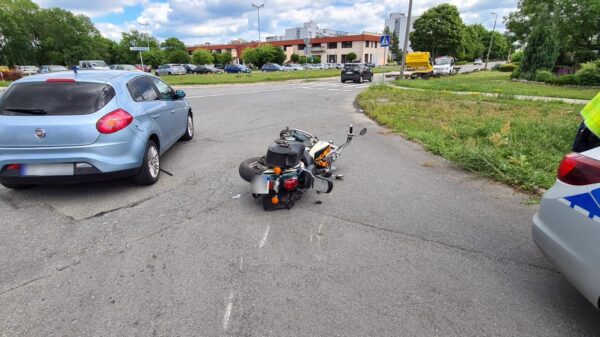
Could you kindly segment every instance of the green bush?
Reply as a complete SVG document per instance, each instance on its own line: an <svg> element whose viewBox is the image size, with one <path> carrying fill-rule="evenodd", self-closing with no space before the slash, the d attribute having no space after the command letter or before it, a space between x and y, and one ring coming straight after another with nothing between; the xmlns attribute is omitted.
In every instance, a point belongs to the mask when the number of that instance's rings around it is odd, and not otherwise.
<svg viewBox="0 0 600 337"><path fill-rule="evenodd" d="M511 63L506 63L508 64L503 64L498 66L497 69L498 71L505 72L514 72L514 71L517 67L516 65Z"/></svg>
<svg viewBox="0 0 600 337"><path fill-rule="evenodd" d="M536 73L535 80L539 82L542 82L553 83L556 77L555 76L553 73L547 70L538 70Z"/></svg>
<svg viewBox="0 0 600 337"><path fill-rule="evenodd" d="M596 61L594 62L590 62L582 64L580 69L576 71L575 75L575 79L578 85L584 85L590 85L588 86L600 85L600 61Z"/></svg>
<svg viewBox="0 0 600 337"><path fill-rule="evenodd" d="M455 63L455 64L459 66L461 65L465 65L470 63L472 62L466 61L459 61Z"/></svg>
<svg viewBox="0 0 600 337"><path fill-rule="evenodd" d="M516 66L516 67L511 74L510 78L511 77L513 79L517 79L521 77L521 70L520 66Z"/></svg>
<svg viewBox="0 0 600 337"><path fill-rule="evenodd" d="M553 84L560 85L576 85L577 83L575 76L571 74L567 74L567 75L558 76L553 79L551 83Z"/></svg>
<svg viewBox="0 0 600 337"><path fill-rule="evenodd" d="M523 51L518 51L511 55L511 62L514 63L518 63L522 62L524 54Z"/></svg>

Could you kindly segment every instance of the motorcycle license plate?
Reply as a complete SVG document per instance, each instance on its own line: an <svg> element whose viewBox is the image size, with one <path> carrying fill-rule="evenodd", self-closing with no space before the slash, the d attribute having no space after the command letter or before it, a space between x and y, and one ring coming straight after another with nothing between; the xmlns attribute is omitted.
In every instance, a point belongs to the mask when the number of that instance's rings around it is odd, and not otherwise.
<svg viewBox="0 0 600 337"><path fill-rule="evenodd" d="M269 194L269 181L270 175L268 175L262 174L264 175L257 176L253 179L252 184L252 193L255 194Z"/></svg>

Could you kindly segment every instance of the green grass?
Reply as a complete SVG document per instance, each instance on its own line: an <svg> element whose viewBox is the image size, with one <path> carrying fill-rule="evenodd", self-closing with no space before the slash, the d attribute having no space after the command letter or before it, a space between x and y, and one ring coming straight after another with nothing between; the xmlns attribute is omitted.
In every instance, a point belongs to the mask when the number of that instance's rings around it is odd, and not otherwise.
<svg viewBox="0 0 600 337"><path fill-rule="evenodd" d="M263 73L257 70L250 74L208 74L163 76L161 78L171 85L198 85L221 84L246 83L292 80L299 79L309 79L339 76L340 70L331 69L333 70L319 70Z"/></svg>
<svg viewBox="0 0 600 337"><path fill-rule="evenodd" d="M458 91L484 92L511 95L519 95L557 97L579 99L591 99L598 93L599 89L565 87L545 84L539 84L515 82L510 80L510 73L506 73L493 71L485 71L439 78L427 80L412 80L394 81L395 85L406 87L437 90Z"/></svg>
<svg viewBox="0 0 600 337"><path fill-rule="evenodd" d="M0 81L0 87L5 87L9 85L11 83L7 81Z"/></svg>
<svg viewBox="0 0 600 337"><path fill-rule="evenodd" d="M541 188L546 189L553 185L557 166L564 154L569 152L578 126L581 120L579 113L582 107L558 102L545 102L521 101L508 98L493 98L489 97L456 95L446 92L406 91L387 86L374 86L360 94L357 99L359 104L369 116L408 138L420 142L430 151L446 158L469 170L511 185L531 193L538 194Z"/></svg>

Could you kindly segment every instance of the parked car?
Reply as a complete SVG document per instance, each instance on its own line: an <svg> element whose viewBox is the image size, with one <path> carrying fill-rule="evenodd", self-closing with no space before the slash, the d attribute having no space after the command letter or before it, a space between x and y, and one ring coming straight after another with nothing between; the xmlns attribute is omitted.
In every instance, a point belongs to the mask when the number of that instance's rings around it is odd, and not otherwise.
<svg viewBox="0 0 600 337"><path fill-rule="evenodd" d="M282 67L283 72L284 71L293 71L304 70L304 69L301 65L297 64L287 64Z"/></svg>
<svg viewBox="0 0 600 337"><path fill-rule="evenodd" d="M132 177L136 184L149 185L155 183L160 177L160 157L179 140L191 140L194 134L193 117L190 104L184 99L185 93L179 90L175 90L155 76L139 72L115 71L90 71L75 73L52 73L28 77L13 82L0 98L0 183L9 188L18 189L37 184L52 183L70 183L126 177Z"/></svg>
<svg viewBox="0 0 600 337"><path fill-rule="evenodd" d="M216 73L215 74L223 73L223 70L215 68L215 67L208 65L200 65L196 67L195 72L195 73L202 74Z"/></svg>
<svg viewBox="0 0 600 337"><path fill-rule="evenodd" d="M195 71L198 66L199 65L189 64L185 64L182 66L186 69L186 73L189 74L193 74L197 73Z"/></svg>
<svg viewBox="0 0 600 337"><path fill-rule="evenodd" d="M142 66L141 64L134 64L135 68L143 72L147 72L150 73L152 67L150 65L146 65Z"/></svg>
<svg viewBox="0 0 600 337"><path fill-rule="evenodd" d="M227 73L251 73L251 69L243 65L230 64L225 66L224 71Z"/></svg>
<svg viewBox="0 0 600 337"><path fill-rule="evenodd" d="M114 64L109 66L110 69L113 70L132 71L141 71L141 70L132 65L126 64Z"/></svg>
<svg viewBox="0 0 600 337"><path fill-rule="evenodd" d="M267 63L269 64L265 64L261 67L261 71L266 72L272 72L279 71L283 71L283 69L280 65L272 63Z"/></svg>
<svg viewBox="0 0 600 337"><path fill-rule="evenodd" d="M308 64L307 67L308 70L323 70L325 69L323 64Z"/></svg>
<svg viewBox="0 0 600 337"><path fill-rule="evenodd" d="M441 56L443 57L439 57L435 58L433 67L433 71L434 75L450 75L454 74L458 71L457 70L454 66L455 62L453 57L449 56Z"/></svg>
<svg viewBox="0 0 600 337"><path fill-rule="evenodd" d="M473 64L476 65L482 65L483 63L482 59L478 58L474 60Z"/></svg>
<svg viewBox="0 0 600 337"><path fill-rule="evenodd" d="M186 74L186 68L179 64L164 64L162 65L161 65L155 70L156 76L171 75L181 75Z"/></svg>
<svg viewBox="0 0 600 337"><path fill-rule="evenodd" d="M373 74L368 66L363 63L346 63L344 68L341 72L341 82L344 83L349 80L351 80L357 83L361 83L363 80L367 80L372 83L373 78Z"/></svg>
<svg viewBox="0 0 600 337"><path fill-rule="evenodd" d="M65 67L61 65L43 65L39 68L38 72L42 74L45 73L58 72L63 71L67 71L69 70Z"/></svg>
<svg viewBox="0 0 600 337"><path fill-rule="evenodd" d="M110 69L107 64L103 61L99 60L82 60L84 61L79 61L79 69L82 70L108 70Z"/></svg>
<svg viewBox="0 0 600 337"><path fill-rule="evenodd" d="M372 69L373 68L374 68L377 66L373 63L365 63L365 65Z"/></svg>
<svg viewBox="0 0 600 337"><path fill-rule="evenodd" d="M31 66L16 66L15 69L20 72L24 75L30 75L35 74L38 72L39 68L37 66L33 66L29 65Z"/></svg>
<svg viewBox="0 0 600 337"><path fill-rule="evenodd" d="M9 72L10 69L8 68L10 67L4 66L0 66L0 72Z"/></svg>

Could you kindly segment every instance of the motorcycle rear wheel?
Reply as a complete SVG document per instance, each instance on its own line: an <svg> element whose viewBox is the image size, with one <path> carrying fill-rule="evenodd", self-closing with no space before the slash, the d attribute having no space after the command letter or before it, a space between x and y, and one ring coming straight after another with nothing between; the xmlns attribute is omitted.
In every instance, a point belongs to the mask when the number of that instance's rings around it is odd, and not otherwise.
<svg viewBox="0 0 600 337"><path fill-rule="evenodd" d="M266 170L270 168L264 164L264 157L254 157L247 159L239 164L239 173L241 178L250 183L254 177L262 174Z"/></svg>

